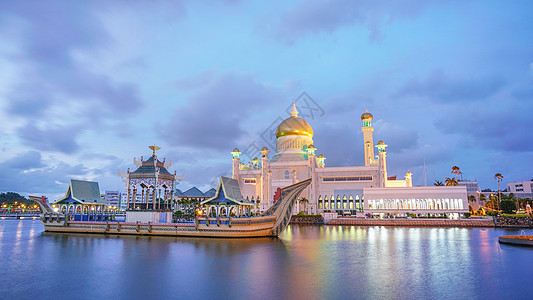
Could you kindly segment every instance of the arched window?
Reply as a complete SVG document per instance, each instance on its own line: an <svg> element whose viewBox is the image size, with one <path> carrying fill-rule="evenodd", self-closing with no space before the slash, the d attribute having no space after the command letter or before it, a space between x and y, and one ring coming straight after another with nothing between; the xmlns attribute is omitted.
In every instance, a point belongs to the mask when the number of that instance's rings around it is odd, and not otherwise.
<svg viewBox="0 0 533 300"><path fill-rule="evenodd" d="M289 174L290 174L288 169L287 171L286 169L285 174L285 179L289 179Z"/></svg>

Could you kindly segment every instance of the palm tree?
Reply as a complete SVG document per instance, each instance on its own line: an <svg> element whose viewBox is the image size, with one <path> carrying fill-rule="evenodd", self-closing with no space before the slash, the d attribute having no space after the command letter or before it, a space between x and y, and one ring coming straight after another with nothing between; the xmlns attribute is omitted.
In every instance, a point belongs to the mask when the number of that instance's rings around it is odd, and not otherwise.
<svg viewBox="0 0 533 300"><path fill-rule="evenodd" d="M434 184L434 186L444 186L444 185L441 181L437 180L436 180Z"/></svg>
<svg viewBox="0 0 533 300"><path fill-rule="evenodd" d="M300 201L300 203L303 203L305 208L306 213L307 215L307 205L309 202L309 200L305 198L301 198Z"/></svg>
<svg viewBox="0 0 533 300"><path fill-rule="evenodd" d="M451 173L456 175L455 176L456 182L458 179L458 177L457 176L463 173L460 172L460 168L457 166L453 166L452 169Z"/></svg>
<svg viewBox="0 0 533 300"><path fill-rule="evenodd" d="M504 176L500 173L496 173L494 176L494 180L495 178L498 182L498 190L499 194L498 198L499 204L501 201L501 195L500 182L502 181L503 177Z"/></svg>
<svg viewBox="0 0 533 300"><path fill-rule="evenodd" d="M470 195L469 197L468 195L468 201L471 202L476 202L476 197L474 195Z"/></svg>
<svg viewBox="0 0 533 300"><path fill-rule="evenodd" d="M445 181L445 185L448 186L458 186L459 184L457 180L458 179L452 178L446 178Z"/></svg>

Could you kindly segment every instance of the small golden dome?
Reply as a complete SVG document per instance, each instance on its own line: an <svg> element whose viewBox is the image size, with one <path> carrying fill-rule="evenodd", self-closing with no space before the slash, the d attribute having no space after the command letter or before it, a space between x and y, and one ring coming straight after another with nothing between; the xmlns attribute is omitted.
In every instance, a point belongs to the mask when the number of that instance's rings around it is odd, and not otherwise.
<svg viewBox="0 0 533 300"><path fill-rule="evenodd" d="M370 112L366 111L361 115L361 120L371 120L373 119L373 115Z"/></svg>
<svg viewBox="0 0 533 300"><path fill-rule="evenodd" d="M236 148L231 152L240 152L238 148Z"/></svg>
<svg viewBox="0 0 533 300"><path fill-rule="evenodd" d="M313 146L312 144L308 146L308 149L315 149L314 144Z"/></svg>
<svg viewBox="0 0 533 300"><path fill-rule="evenodd" d="M259 162L259 159L256 157L254 157L252 161L255 162Z"/></svg>
<svg viewBox="0 0 533 300"><path fill-rule="evenodd" d="M385 145L385 143L381 140L376 144L379 145Z"/></svg>
<svg viewBox="0 0 533 300"><path fill-rule="evenodd" d="M264 147L260 150L263 151L268 151L268 148L266 147Z"/></svg>
<svg viewBox="0 0 533 300"><path fill-rule="evenodd" d="M302 119L298 117L291 116L283 121L278 127L276 131L276 139L282 136L293 135L300 135L307 136L313 138L313 130L309 123Z"/></svg>
<svg viewBox="0 0 533 300"><path fill-rule="evenodd" d="M325 157L321 154L317 157L319 158L323 158Z"/></svg>

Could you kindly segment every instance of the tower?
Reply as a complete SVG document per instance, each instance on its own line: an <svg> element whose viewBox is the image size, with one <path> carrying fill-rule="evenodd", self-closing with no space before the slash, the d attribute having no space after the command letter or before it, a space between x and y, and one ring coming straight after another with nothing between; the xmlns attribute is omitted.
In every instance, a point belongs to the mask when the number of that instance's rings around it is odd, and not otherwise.
<svg viewBox="0 0 533 300"><path fill-rule="evenodd" d="M361 120L363 121L363 125L361 128L363 135L364 148L365 166L370 166L376 164L374 157L373 140L373 133L374 129L371 123L373 116L366 108L365 111L361 116Z"/></svg>
<svg viewBox="0 0 533 300"><path fill-rule="evenodd" d="M241 152L236 148L231 152L233 159L232 178L232 179L236 179L239 180L239 172L240 160L240 156Z"/></svg>
<svg viewBox="0 0 533 300"><path fill-rule="evenodd" d="M263 147L260 152L261 154L261 192L260 205L269 207L270 193L270 173L271 175L268 159L268 155L269 151L267 147Z"/></svg>
<svg viewBox="0 0 533 300"><path fill-rule="evenodd" d="M378 148L378 152L379 162L378 161L379 169L379 186L382 187L386 187L387 178L386 157L386 152L385 148L389 145L386 145L383 141L379 141L376 147Z"/></svg>

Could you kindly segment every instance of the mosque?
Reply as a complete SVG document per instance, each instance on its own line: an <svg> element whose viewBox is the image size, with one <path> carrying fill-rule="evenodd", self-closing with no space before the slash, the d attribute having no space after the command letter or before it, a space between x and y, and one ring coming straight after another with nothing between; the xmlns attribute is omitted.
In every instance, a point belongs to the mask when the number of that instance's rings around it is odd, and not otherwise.
<svg viewBox="0 0 533 300"><path fill-rule="evenodd" d="M325 163L326 157L321 154L317 156L313 140L313 129L307 121L299 117L294 101L289 117L280 123L276 131L276 149L273 155L269 156L270 150L264 147L260 150L261 158L255 158L249 163L241 163L240 158L241 153L236 147L231 153L233 157L232 177L238 181L243 197L253 202L257 211L263 212L273 204L273 198L278 189L312 177L312 183L303 191L293 212L295 214L301 211L309 214L332 213L338 215L391 214L404 216L408 213L425 214L445 214L455 217L468 211L466 187L440 187L432 186L412 187L412 172L407 172L402 180L387 175L386 149L387 145L381 140L374 146L373 135L372 114L366 110L361 116L364 154L364 166L326 167ZM377 157L373 149L377 148Z"/></svg>

